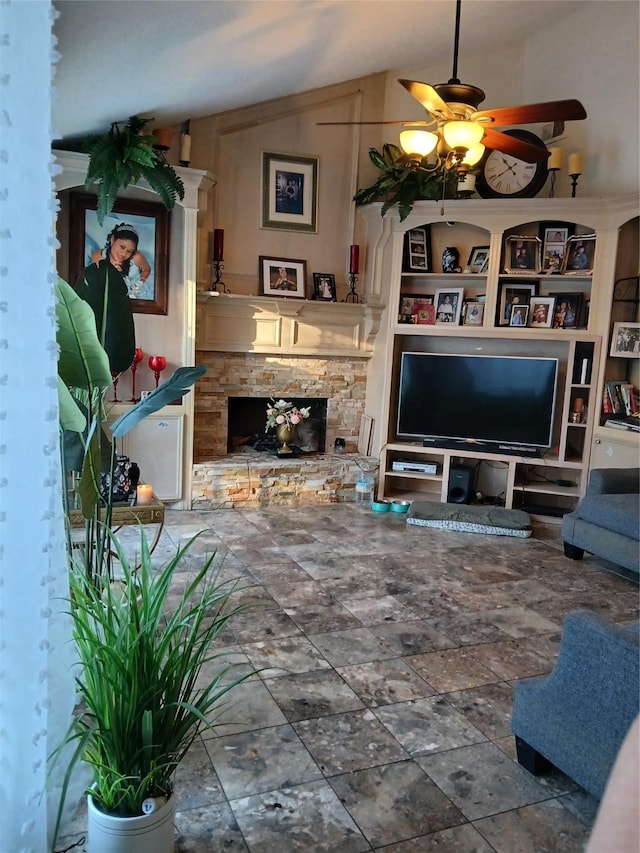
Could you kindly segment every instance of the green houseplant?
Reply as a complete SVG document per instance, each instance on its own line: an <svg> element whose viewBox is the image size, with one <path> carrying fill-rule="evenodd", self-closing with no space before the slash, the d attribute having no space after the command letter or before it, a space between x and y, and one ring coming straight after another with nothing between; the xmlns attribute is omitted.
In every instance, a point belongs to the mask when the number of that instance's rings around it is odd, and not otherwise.
<svg viewBox="0 0 640 853"><path fill-rule="evenodd" d="M374 148L369 149L369 156L372 162L381 172L377 181L370 187L358 190L354 196L355 204L359 206L375 201L384 201L381 211L383 217L392 206L397 204L401 222L409 215L415 202L420 199L439 200L443 198L456 198L457 174L455 170L446 169L439 161L434 162L431 156L417 159L413 156L405 154L399 147L391 143L385 143L381 152Z"/></svg>
<svg viewBox="0 0 640 853"><path fill-rule="evenodd" d="M154 119L131 116L123 126L118 122L114 122L106 133L89 137L84 146L89 156L89 164L85 182L85 188L97 187L97 217L101 225L113 208L119 190L144 179L158 195L167 209L173 209L177 198L184 198L184 186L180 178L161 152L154 149L155 136L143 133L144 129Z"/></svg>

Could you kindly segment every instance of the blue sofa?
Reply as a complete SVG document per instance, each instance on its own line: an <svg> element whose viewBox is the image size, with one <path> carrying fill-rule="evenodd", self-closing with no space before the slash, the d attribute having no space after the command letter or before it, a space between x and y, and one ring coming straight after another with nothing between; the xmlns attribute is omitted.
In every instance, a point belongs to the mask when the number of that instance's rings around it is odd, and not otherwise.
<svg viewBox="0 0 640 853"><path fill-rule="evenodd" d="M515 682L512 718L512 730L516 738L518 762L536 776L542 774L553 765L596 797L602 796L612 767L623 740L639 711L640 680L639 675L640 647L640 627L638 622L623 626L618 626L589 611L577 610L568 614L564 621L559 657L551 674Z"/></svg>
<svg viewBox="0 0 640 853"><path fill-rule="evenodd" d="M627 469L595 469L591 471L585 496L576 509L563 517L561 532L566 556L575 560L581 559L586 551L640 574L640 468Z"/></svg>

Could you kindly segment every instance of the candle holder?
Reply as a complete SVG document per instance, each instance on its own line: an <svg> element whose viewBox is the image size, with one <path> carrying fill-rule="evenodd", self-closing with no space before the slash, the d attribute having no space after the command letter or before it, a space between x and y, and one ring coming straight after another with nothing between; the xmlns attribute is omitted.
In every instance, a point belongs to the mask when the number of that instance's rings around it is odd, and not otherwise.
<svg viewBox="0 0 640 853"><path fill-rule="evenodd" d="M133 362L132 363L130 369L132 373L132 395L129 402L135 403L137 400L135 392L136 372L139 364L142 360L144 354L142 348L136 348L135 350Z"/></svg>
<svg viewBox="0 0 640 853"><path fill-rule="evenodd" d="M158 387L160 374L166 367L166 358L162 356L149 356L149 366L154 373L156 385L156 389Z"/></svg>
<svg viewBox="0 0 640 853"><path fill-rule="evenodd" d="M349 287L349 291L343 302L348 302L359 303L360 301L359 297L356 291L356 287L358 278L356 274L350 272L348 275Z"/></svg>
<svg viewBox="0 0 640 853"><path fill-rule="evenodd" d="M568 176L571 178L571 196L572 198L576 197L576 193L578 181L581 173L573 173Z"/></svg>
<svg viewBox="0 0 640 853"><path fill-rule="evenodd" d="M556 178L558 169L549 169L550 177L550 183L548 197L553 199L555 196L555 192Z"/></svg>
<svg viewBox="0 0 640 853"><path fill-rule="evenodd" d="M115 403L121 402L117 396L117 387L120 375L120 372L111 371L111 374L113 382L114 395L111 401Z"/></svg>
<svg viewBox="0 0 640 853"><path fill-rule="evenodd" d="M222 261L214 259L213 264L214 280L211 284L207 292L210 294L219 294L220 292L229 293L229 291L225 284L221 280L221 271L224 267Z"/></svg>

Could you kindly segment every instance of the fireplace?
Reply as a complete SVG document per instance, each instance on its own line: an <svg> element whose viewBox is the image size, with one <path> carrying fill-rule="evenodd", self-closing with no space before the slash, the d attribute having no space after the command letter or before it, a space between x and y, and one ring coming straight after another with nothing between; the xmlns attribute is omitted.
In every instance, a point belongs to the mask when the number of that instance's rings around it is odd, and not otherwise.
<svg viewBox="0 0 640 853"><path fill-rule="evenodd" d="M273 399L286 399L281 394L274 397L229 397L227 401L228 406L227 441L227 453L235 453L239 447L248 445L259 451L273 452L277 445L274 429L265 431L266 409ZM324 453L326 448L327 398L286 397L287 402L292 402L297 408L310 407L309 417L298 424L295 445L297 451L301 453Z"/></svg>

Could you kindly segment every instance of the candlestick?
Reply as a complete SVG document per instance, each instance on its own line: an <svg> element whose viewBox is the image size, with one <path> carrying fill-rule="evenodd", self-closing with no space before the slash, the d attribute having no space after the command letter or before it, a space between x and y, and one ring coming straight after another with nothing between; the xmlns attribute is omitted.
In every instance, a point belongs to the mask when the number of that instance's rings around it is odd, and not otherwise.
<svg viewBox="0 0 640 853"><path fill-rule="evenodd" d="M153 487L149 484L139 484L136 489L136 501L138 505L148 505L153 503Z"/></svg>
<svg viewBox="0 0 640 853"><path fill-rule="evenodd" d="M348 276L349 286L349 291L347 295L343 301L348 302L359 303L360 301L359 297L356 291L357 275L351 272L350 272Z"/></svg>
<svg viewBox="0 0 640 853"><path fill-rule="evenodd" d="M213 233L213 261L222 261L224 257L223 249L224 243L224 229L216 228Z"/></svg>
<svg viewBox="0 0 640 853"><path fill-rule="evenodd" d="M181 134L180 154L180 158L179 158L181 166L188 166L190 162L191 136L187 133Z"/></svg>
<svg viewBox="0 0 640 853"><path fill-rule="evenodd" d="M350 245L350 260L349 273L357 276L359 269L359 245Z"/></svg>

